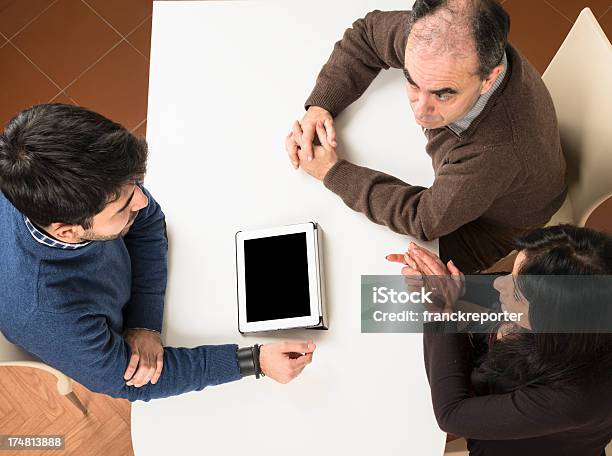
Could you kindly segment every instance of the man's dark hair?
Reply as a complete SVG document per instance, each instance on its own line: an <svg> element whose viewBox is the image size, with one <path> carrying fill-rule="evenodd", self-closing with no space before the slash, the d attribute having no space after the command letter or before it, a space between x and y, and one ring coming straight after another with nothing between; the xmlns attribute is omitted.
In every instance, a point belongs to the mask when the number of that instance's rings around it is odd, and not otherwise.
<svg viewBox="0 0 612 456"><path fill-rule="evenodd" d="M107 204L119 198L122 186L146 171L147 145L145 140L137 138L121 125L83 107L60 104L45 104L34 106L19 113L9 122L0 138L0 190L11 203L34 223L44 228L54 222L82 225L85 229L91 228L92 216L102 211Z"/></svg>
<svg viewBox="0 0 612 456"><path fill-rule="evenodd" d="M508 40L508 35L510 27L510 19L508 14L496 0L471 0L471 4L466 11L459 13L468 15L472 34L474 39L479 62L478 74L481 79L485 79L490 74L494 67L501 63ZM449 0L416 0L412 9L409 22L410 29L420 19L431 15L446 7L451 11L456 12L456 8L449 4Z"/></svg>

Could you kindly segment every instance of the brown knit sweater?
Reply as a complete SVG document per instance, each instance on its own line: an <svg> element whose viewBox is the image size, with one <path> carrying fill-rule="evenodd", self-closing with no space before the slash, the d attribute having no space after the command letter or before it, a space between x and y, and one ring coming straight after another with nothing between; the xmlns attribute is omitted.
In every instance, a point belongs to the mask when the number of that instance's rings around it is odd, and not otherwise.
<svg viewBox="0 0 612 456"><path fill-rule="evenodd" d="M427 240L441 237L476 219L492 227L489 235L503 237L509 232L544 225L561 205L565 197L565 162L562 154L556 116L551 98L540 76L531 64L510 45L506 50L509 66L506 76L481 113L459 137L447 127L424 131L428 141L426 151L431 157L436 179L430 188L411 185L387 174L340 160L323 179L325 186L340 196L349 207L366 215L370 220L387 226L394 231ZM318 76L316 86L305 104L323 107L336 116L363 93L381 69L402 68L408 32L408 11L381 12L373 11L346 31Z"/></svg>

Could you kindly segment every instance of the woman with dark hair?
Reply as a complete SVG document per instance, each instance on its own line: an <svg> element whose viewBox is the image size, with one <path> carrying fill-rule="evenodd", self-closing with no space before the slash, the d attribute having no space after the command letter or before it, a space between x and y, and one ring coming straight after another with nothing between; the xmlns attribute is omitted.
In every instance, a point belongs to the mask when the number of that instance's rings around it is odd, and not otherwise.
<svg viewBox="0 0 612 456"><path fill-rule="evenodd" d="M500 310L524 313L527 317L516 324L498 324L487 334L448 333L448 324L443 333L431 331L431 323L425 323L424 338L425 365L432 391L433 406L441 430L467 438L470 455L550 455L603 456L612 435L612 290L609 284L612 280L612 237L592 230L565 225L536 229L517 242L518 254L511 274L491 278ZM407 254L387 256L389 260L403 263L402 275L411 276L448 276L458 285L453 300L466 291L462 274L450 260L445 266L436 255L412 243Z"/></svg>

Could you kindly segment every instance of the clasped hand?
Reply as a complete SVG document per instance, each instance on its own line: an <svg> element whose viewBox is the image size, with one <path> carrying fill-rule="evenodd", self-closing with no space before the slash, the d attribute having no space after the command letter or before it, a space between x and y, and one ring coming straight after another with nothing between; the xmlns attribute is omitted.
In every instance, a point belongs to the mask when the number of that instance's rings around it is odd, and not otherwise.
<svg viewBox="0 0 612 456"><path fill-rule="evenodd" d="M306 113L301 122L295 120L290 133L286 136L285 147L292 165L296 169L301 168L310 175L322 181L330 170L338 160L336 152L337 143L333 119L330 113L324 109L316 106L311 106ZM320 145L314 144L315 136L319 139Z"/></svg>

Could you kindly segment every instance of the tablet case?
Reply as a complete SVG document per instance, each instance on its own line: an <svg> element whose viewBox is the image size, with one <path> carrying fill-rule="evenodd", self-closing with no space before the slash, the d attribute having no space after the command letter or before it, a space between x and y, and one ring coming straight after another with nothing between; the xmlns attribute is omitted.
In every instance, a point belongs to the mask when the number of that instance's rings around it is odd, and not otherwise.
<svg viewBox="0 0 612 456"><path fill-rule="evenodd" d="M280 331L291 329L310 329L325 330L329 329L328 326L325 296L324 278L323 271L323 264L321 254L322 236L323 232L319 224L315 222L307 222L312 224L314 228L314 236L316 247L315 252L315 256L319 297L319 323L316 325L304 327L295 327L272 330L265 330L265 332ZM238 270L236 269L236 277L237 315L239 315L240 310L238 284ZM259 331L251 331L245 332L240 329L239 317L237 320L238 331L242 334L253 333ZM238 231L235 236L236 250L236 256L238 253L237 235L242 231ZM237 269L237 260L236 262L236 267Z"/></svg>

